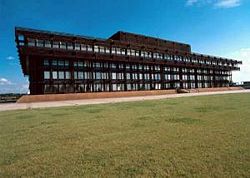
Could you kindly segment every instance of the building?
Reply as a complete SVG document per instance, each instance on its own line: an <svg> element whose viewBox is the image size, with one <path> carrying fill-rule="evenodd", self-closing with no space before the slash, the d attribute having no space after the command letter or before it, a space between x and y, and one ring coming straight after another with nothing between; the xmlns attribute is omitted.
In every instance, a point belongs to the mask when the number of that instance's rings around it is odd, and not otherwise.
<svg viewBox="0 0 250 178"><path fill-rule="evenodd" d="M237 85L245 89L250 89L250 81L244 81L239 85Z"/></svg>
<svg viewBox="0 0 250 178"><path fill-rule="evenodd" d="M87 92L116 91L147 90L153 90L181 88L193 88L222 87L229 86L232 81L232 70L241 70L237 65L243 63L240 61L191 52L191 46L187 44L160 39L136 34L119 31L107 39L103 39L60 33L16 27L15 32L16 42L23 73L29 77L30 87L30 94L70 93Z"/></svg>

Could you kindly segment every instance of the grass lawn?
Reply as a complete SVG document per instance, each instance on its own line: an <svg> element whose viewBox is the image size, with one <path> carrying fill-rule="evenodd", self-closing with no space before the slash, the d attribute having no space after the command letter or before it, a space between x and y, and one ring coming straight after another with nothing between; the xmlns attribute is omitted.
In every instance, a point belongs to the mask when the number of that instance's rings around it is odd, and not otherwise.
<svg viewBox="0 0 250 178"><path fill-rule="evenodd" d="M137 176L150 177L250 177L250 94L228 94L222 95L191 97L150 101L130 102L124 103L42 109L12 111L0 112L0 177L84 177L133 177Z"/></svg>

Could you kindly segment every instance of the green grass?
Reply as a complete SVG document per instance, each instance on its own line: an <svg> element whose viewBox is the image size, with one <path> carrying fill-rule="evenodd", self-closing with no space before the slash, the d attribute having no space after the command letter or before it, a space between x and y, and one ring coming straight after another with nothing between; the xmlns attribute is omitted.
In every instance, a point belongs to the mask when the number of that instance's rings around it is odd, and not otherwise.
<svg viewBox="0 0 250 178"><path fill-rule="evenodd" d="M192 97L150 101L109 104L41 109L0 112L0 177L100 177L218 177L250 177L250 94L228 94L222 95Z"/></svg>

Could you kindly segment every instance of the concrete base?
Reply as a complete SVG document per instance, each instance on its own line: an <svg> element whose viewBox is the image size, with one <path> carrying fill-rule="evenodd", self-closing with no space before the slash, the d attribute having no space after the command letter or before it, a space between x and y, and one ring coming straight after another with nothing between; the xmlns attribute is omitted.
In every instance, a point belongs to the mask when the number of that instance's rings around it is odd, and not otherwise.
<svg viewBox="0 0 250 178"><path fill-rule="evenodd" d="M164 95L175 94L177 93L175 89L171 89L173 90L160 90L140 91L131 91L111 92L106 92L86 93L80 93L60 94L55 94L35 95L26 95L21 97L17 102L18 103L28 103L41 102L56 101L77 100L92 99L113 98L129 97L142 96ZM220 88L205 88L193 89L187 90L191 93L208 92L223 91L238 90L242 90L242 88L240 87L222 87Z"/></svg>

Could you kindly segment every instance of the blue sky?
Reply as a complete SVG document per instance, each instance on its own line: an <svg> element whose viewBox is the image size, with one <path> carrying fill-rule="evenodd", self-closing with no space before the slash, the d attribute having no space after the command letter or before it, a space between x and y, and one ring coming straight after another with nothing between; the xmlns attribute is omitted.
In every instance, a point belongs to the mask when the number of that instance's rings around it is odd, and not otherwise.
<svg viewBox="0 0 250 178"><path fill-rule="evenodd" d="M27 79L23 76L17 55L17 51L14 40L14 27L19 26L47 30L92 36L106 38L119 30L132 32L191 44L192 51L202 53L221 56L243 60L242 71L234 73L234 81L239 81L250 80L250 0L125 0L73 0L75 1L57 0L0 0L0 93L9 92L22 92L27 91Z"/></svg>

